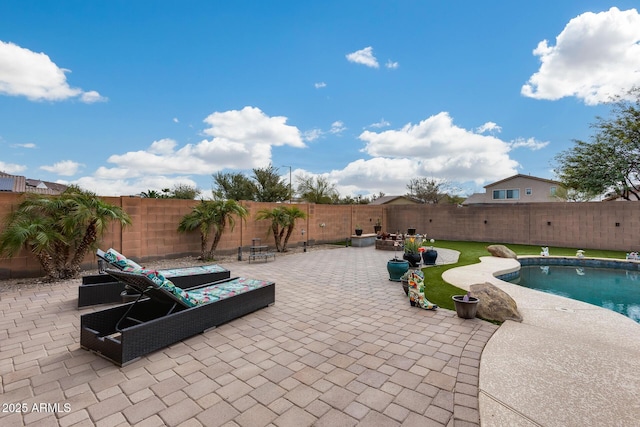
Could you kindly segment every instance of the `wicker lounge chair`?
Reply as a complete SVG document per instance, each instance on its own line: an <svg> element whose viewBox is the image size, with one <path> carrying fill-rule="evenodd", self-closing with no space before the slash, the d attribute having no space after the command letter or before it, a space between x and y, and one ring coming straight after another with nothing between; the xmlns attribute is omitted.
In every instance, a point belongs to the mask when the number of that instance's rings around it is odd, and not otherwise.
<svg viewBox="0 0 640 427"><path fill-rule="evenodd" d="M81 332L80 343L83 348L93 351L121 366L131 362L144 355L267 306L275 302L275 282L242 278L227 279L189 290L181 289L156 271L148 270L129 272L107 269L107 273L140 292L140 297L134 302L81 316Z"/></svg>
<svg viewBox="0 0 640 427"><path fill-rule="evenodd" d="M83 276L78 296L78 307L84 307L99 304L123 302L122 294L125 289L125 284L108 275L102 270L102 274ZM179 268L172 268L159 270L165 278L170 278L175 285L184 289L188 289L201 286L207 283L230 278L230 271L216 264ZM118 270L129 271L143 269L140 265L122 255L115 250L111 248L107 251L97 250L96 255L102 262Z"/></svg>

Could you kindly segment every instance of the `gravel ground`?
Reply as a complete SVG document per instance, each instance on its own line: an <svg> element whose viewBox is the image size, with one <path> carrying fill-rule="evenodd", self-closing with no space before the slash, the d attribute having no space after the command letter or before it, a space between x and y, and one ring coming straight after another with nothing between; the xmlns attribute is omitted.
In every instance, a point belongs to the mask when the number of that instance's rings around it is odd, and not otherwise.
<svg viewBox="0 0 640 427"><path fill-rule="evenodd" d="M163 269L175 267L187 267L214 263L229 266L236 263L248 261L238 261L236 252L232 254L219 255L212 261L203 262L195 256L191 256L172 259L166 259L151 261L144 263L144 268L155 269ZM59 283L71 281L78 281L81 276L97 273L97 269L82 270L77 278L69 279L65 281L51 282L45 282L43 277L20 278L16 279L0 280L0 292L34 288L41 287L45 288L50 287L54 287ZM323 249L329 249L340 248L343 246L337 245L317 245L307 248L307 251L315 251ZM287 252L276 254L279 257L303 252L303 247L289 247ZM244 252L244 258L247 259L248 254Z"/></svg>

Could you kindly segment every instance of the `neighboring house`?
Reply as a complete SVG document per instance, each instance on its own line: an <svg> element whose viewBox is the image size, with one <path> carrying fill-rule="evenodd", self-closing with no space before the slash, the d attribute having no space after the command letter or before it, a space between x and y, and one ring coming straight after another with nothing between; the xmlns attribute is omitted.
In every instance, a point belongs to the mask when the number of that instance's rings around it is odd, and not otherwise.
<svg viewBox="0 0 640 427"><path fill-rule="evenodd" d="M528 203L551 202L560 202L564 200L555 196L557 190L563 186L560 182L528 175L518 174L485 186L485 193L474 193L463 202L463 205L495 203Z"/></svg>
<svg viewBox="0 0 640 427"><path fill-rule="evenodd" d="M56 195L61 193L67 189L66 185L45 181L25 178L24 176L17 176L8 174L0 171L0 192L12 192L23 193L25 192L32 193Z"/></svg>
<svg viewBox="0 0 640 427"><path fill-rule="evenodd" d="M369 205L394 205L415 204L420 204L420 202L416 200L406 196L383 196L376 199L369 203Z"/></svg>

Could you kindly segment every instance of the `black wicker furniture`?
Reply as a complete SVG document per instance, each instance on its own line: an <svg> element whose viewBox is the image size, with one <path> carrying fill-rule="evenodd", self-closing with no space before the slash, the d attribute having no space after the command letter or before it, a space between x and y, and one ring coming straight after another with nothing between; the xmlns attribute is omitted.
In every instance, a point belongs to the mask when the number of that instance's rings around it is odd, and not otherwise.
<svg viewBox="0 0 640 427"><path fill-rule="evenodd" d="M82 348L92 351L120 366L128 364L144 355L267 306L275 302L275 282L243 278L233 278L216 282L191 290L180 289L155 271L130 272L106 270L116 279L141 292L140 297L134 302L87 314L81 315L81 328L80 343Z"/></svg>
<svg viewBox="0 0 640 427"><path fill-rule="evenodd" d="M124 302L122 294L125 289L125 285L103 271L102 274L84 276L79 287L78 308L99 304ZM209 265L166 269L159 270L165 277L170 279L177 286L184 289L199 287L212 282L230 278L230 271L216 264ZM115 269L126 271L132 271L136 269L142 269L142 267L112 249L105 252L98 249L96 254L99 259Z"/></svg>

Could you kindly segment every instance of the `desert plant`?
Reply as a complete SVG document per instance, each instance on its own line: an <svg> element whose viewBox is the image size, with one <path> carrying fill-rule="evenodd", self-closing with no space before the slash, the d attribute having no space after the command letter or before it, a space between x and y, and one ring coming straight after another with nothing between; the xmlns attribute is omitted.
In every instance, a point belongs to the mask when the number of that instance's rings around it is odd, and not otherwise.
<svg viewBox="0 0 640 427"><path fill-rule="evenodd" d="M283 206L270 209L264 209L259 211L256 216L256 220L271 220L271 231L274 237L277 252L285 252L287 249L287 245L290 237L295 227L296 220L306 218L306 214L296 206Z"/></svg>
<svg viewBox="0 0 640 427"><path fill-rule="evenodd" d="M200 203L193 207L192 211L183 217L178 227L178 231L185 232L196 230L200 231L201 249L200 259L204 260L209 260L213 259L216 248L227 225L233 230L236 221L235 217L242 219L246 218L248 214L247 210L235 200L225 200L217 199L215 200L201 200ZM209 243L212 228L214 233L213 240L209 248Z"/></svg>
<svg viewBox="0 0 640 427"><path fill-rule="evenodd" d="M116 221L125 226L131 223L129 216L119 207L105 202L94 193L83 190L75 186L71 186L59 196L46 196L35 194L27 194L17 208L5 220L6 227L0 234L0 254L5 254L10 257L16 256L23 247L36 256L46 275L46 280L50 281L76 277L80 270L80 266L90 249L95 249L97 240L102 236L111 221Z"/></svg>

